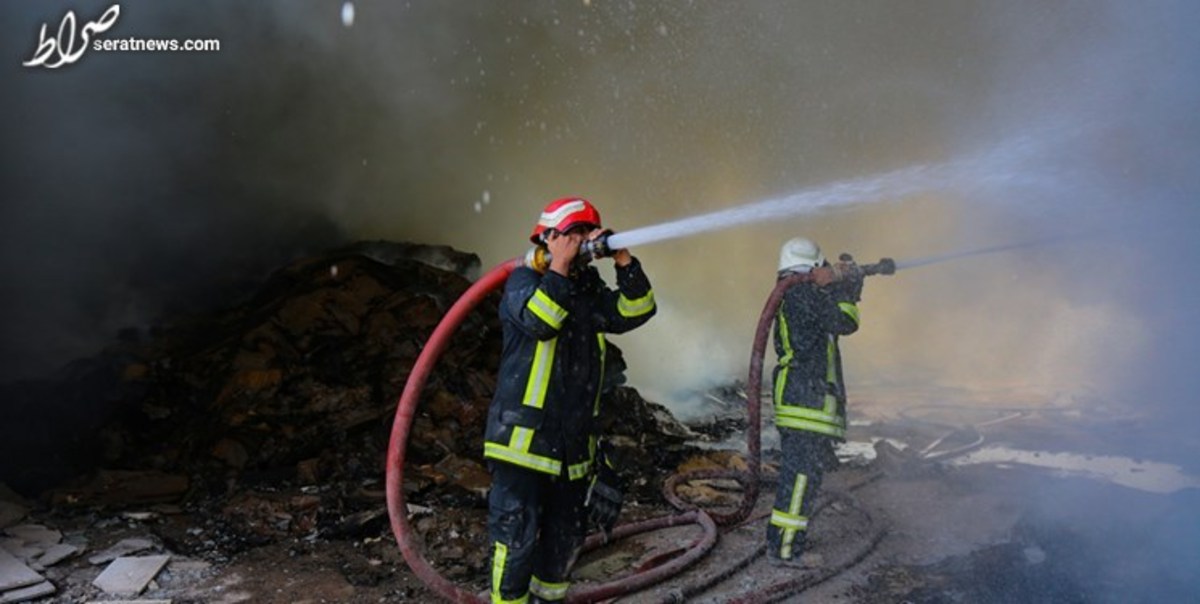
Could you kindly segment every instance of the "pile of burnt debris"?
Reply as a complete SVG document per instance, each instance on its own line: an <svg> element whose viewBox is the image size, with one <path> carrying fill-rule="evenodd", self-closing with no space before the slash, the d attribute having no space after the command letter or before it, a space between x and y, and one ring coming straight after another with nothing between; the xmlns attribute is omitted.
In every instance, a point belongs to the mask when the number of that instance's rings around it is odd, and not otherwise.
<svg viewBox="0 0 1200 604"><path fill-rule="evenodd" d="M4 589L62 589L83 600L100 589L95 568L73 582L68 571L54 572L55 563L74 556L78 565L97 556L96 546L63 538L59 529L95 523L136 523L143 533L130 536L151 556L115 556L138 566L147 581L127 592L141 592L156 575L219 562L249 548L283 540L386 539L388 532L383 483L385 454L398 397L427 337L478 271L479 258L443 247L371 242L298 261L272 275L255 294L235 306L146 331L129 331L101 355L74 363L50 379L0 386L8 418L0 429L0 470L13 495L2 544L21 579ZM482 431L502 347L495 293L459 329L429 379L411 431L404 485L413 525L424 538L431 558L453 579L485 579L487 550L484 523L489 475L482 457ZM661 505L660 482L692 453L695 433L617 379L610 383L606 432L614 441L620 466L630 475L632 507ZM614 346L611 366L624 366Z"/></svg>

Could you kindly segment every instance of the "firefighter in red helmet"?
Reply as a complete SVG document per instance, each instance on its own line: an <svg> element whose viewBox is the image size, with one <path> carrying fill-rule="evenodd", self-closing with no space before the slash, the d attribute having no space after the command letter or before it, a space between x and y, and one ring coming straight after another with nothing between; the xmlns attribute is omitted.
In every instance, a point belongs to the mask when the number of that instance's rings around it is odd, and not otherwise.
<svg viewBox="0 0 1200 604"><path fill-rule="evenodd" d="M497 388L489 409L484 450L492 476L489 504L488 529L492 544L491 599L493 603L562 602L568 589L568 573L583 542L587 519L585 501L607 491L598 490L598 420L605 369L606 333L623 333L644 324L656 313L653 290L637 259L624 249L612 251L618 288L610 290L592 265L580 261L581 245L604 234L599 213L588 200L574 197L556 200L545 207L530 237L550 254L549 267L543 272L525 266L515 269L507 281L499 310L503 329L503 350Z"/></svg>

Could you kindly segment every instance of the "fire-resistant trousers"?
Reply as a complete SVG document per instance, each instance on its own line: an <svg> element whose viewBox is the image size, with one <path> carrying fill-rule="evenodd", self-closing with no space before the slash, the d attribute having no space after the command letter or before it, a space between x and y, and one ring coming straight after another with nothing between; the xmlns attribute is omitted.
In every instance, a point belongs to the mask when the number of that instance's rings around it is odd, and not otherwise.
<svg viewBox="0 0 1200 604"><path fill-rule="evenodd" d="M569 481L566 477L555 477L502 462L491 462L492 484L489 494L488 530L493 549L491 581L491 597L493 604L524 604L532 593L536 600L552 602L564 600L569 584L567 576L582 545L586 532L584 507L588 480Z"/></svg>
<svg viewBox="0 0 1200 604"><path fill-rule="evenodd" d="M813 506L825 472L838 464L833 448L834 442L832 437L810 431L785 428L779 428L782 454L775 503L767 530L768 555L784 560L797 559L803 551Z"/></svg>

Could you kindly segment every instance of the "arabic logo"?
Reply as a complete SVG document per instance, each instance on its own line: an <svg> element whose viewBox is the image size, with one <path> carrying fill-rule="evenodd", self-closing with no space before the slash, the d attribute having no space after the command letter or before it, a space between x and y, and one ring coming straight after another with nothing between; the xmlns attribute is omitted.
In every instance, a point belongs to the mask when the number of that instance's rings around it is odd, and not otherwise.
<svg viewBox="0 0 1200 604"><path fill-rule="evenodd" d="M120 14L120 5L114 4L107 9L97 21L91 21L82 26L77 39L76 19L74 11L67 12L60 25L56 38L46 38L47 24L41 26L38 45L32 58L22 64L27 67L43 66L50 69L55 69L79 60L88 47L92 35L106 31L114 25ZM57 58L53 63L46 61Z"/></svg>

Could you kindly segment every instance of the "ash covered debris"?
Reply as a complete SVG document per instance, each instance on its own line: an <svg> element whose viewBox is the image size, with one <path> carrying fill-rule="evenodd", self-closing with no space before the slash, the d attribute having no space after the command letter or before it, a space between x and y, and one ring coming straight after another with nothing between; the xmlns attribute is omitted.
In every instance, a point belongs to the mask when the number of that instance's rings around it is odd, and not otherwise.
<svg viewBox="0 0 1200 604"><path fill-rule="evenodd" d="M88 560L129 540L154 544L147 555L200 560L223 568L267 548L291 558L321 552L342 560L336 581L394 596L415 593L412 581L395 580L405 570L388 530L382 465L396 402L416 359L434 327L466 288L480 264L476 256L437 246L366 242L294 262L272 274L246 301L209 314L186 317L144 333L128 332L100 355L76 362L50 379L1 386L14 421L4 423L0 449L5 481L37 503L4 503L4 514L70 532L85 541L50 579L63 602L96 594L96 570ZM457 332L427 383L410 436L404 486L413 525L425 543L429 559L451 578L482 587L487 576L486 495L491 481L482 457L483 422L494 387L501 346L496 294L491 295ZM695 436L662 406L644 400L616 370L607 386L608 426L623 471L633 478L630 503L661 507L660 480L695 449L686 443ZM160 579L146 588L147 596L183 596L195 587ZM624 367L619 348L612 345L611 367ZM176 563L168 562L163 572L169 577Z"/></svg>
<svg viewBox="0 0 1200 604"><path fill-rule="evenodd" d="M77 362L52 379L4 386L13 422L5 422L4 460L25 460L4 469L12 487L34 492L60 479L98 466L121 470L153 470L185 474L201 479L195 490L233 479L283 471L311 481L329 479L332 474L375 473L379 465L352 452L380 450L377 444L356 441L378 439L379 425L391 411L415 357L440 316L469 284L463 276L434 268L413 256L445 258L444 264L467 267L479 264L474 255L423 246L374 242L295 262L274 274L245 303L208 315L191 317L152 331L143 338L128 337L94 358ZM438 428L417 433L416 450L459 454L472 448L474 438L460 438L455 429L470 424L486 406L492 381L487 357L499 342L493 314L485 308L462 329L433 377L425 417Z"/></svg>
<svg viewBox="0 0 1200 604"><path fill-rule="evenodd" d="M697 435L710 442L721 442L730 438L743 437L748 426L746 385L742 379L713 386L704 391L691 394L694 410L683 422ZM763 397L764 408L769 407L770 399Z"/></svg>

